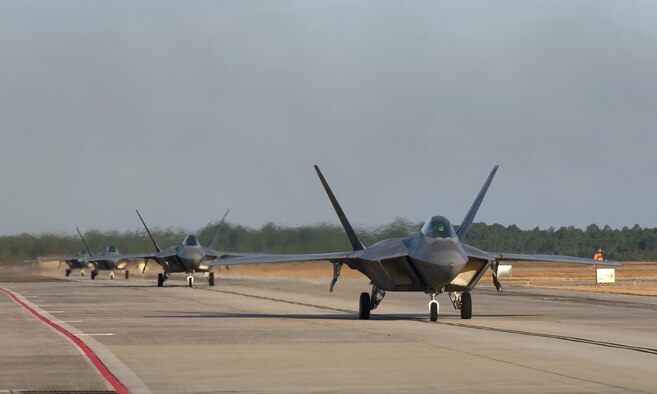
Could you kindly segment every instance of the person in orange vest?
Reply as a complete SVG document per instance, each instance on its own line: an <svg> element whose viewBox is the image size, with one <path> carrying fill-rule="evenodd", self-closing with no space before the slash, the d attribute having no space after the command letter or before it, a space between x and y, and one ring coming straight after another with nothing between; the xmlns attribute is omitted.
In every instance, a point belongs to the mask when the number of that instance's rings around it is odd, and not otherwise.
<svg viewBox="0 0 657 394"><path fill-rule="evenodd" d="M594 260L603 260L602 249L600 248L596 251L598 252L594 254ZM594 263L593 268L596 268L596 266Z"/></svg>
<svg viewBox="0 0 657 394"><path fill-rule="evenodd" d="M602 249L600 248L596 251L598 252L594 254L594 260L603 260Z"/></svg>

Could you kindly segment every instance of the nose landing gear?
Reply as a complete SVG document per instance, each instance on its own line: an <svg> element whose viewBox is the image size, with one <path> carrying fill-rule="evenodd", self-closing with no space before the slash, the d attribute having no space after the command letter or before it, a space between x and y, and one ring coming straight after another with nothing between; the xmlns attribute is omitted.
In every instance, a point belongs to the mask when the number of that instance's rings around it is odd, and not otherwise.
<svg viewBox="0 0 657 394"><path fill-rule="evenodd" d="M437 321L438 317L439 309L439 304L435 299L437 294L434 292L435 293L431 293L431 301L429 302L430 312L430 321L434 322Z"/></svg>

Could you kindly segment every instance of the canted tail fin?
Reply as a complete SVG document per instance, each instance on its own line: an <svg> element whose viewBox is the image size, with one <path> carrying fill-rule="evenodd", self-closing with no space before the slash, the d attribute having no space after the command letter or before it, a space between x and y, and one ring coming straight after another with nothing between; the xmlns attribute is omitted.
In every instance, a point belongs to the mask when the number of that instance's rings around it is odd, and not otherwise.
<svg viewBox="0 0 657 394"><path fill-rule="evenodd" d="M314 166L314 167L327 194L335 210L348 237L354 251L359 250L363 250L364 246L356 234L343 211L336 198L325 179L317 165Z"/></svg>
<svg viewBox="0 0 657 394"><path fill-rule="evenodd" d="M138 210L136 210L136 212L144 227L149 237L154 245L157 252L159 252L162 250L161 249L155 240L145 222L140 214Z"/></svg>
<svg viewBox="0 0 657 394"><path fill-rule="evenodd" d="M483 186L472 205L465 217L463 221L456 232L459 240L463 241L468 231L471 226L479 208L494 177L498 169L499 165L495 165Z"/></svg>
<svg viewBox="0 0 657 394"><path fill-rule="evenodd" d="M81 239L90 256L93 256L94 254L87 243L85 239L78 228L76 227L77 232Z"/></svg>
<svg viewBox="0 0 657 394"><path fill-rule="evenodd" d="M225 219L228 214L230 210L231 209L227 209L219 224L216 227L214 235L212 240L208 243L207 247L208 249L212 249L218 238L221 229L224 223Z"/></svg>

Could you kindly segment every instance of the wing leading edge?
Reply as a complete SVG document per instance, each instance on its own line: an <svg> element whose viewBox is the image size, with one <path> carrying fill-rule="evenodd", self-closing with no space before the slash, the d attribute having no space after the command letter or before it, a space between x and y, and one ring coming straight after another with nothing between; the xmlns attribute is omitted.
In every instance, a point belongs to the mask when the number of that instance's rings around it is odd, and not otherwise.
<svg viewBox="0 0 657 394"><path fill-rule="evenodd" d="M252 255L244 257L229 258L218 260L210 260L203 263L210 266L219 265L223 266L228 265L238 265L261 264L280 263L303 262L329 261L334 262L345 262L349 260L355 259L362 253L356 252L337 252L333 253L301 254L272 254Z"/></svg>
<svg viewBox="0 0 657 394"><path fill-rule="evenodd" d="M507 253L496 253L486 252L494 256L495 260L499 262L542 262L553 263L576 264L611 266L622 266L621 263L614 261L596 260L588 258L583 258L570 256L556 255L517 254Z"/></svg>

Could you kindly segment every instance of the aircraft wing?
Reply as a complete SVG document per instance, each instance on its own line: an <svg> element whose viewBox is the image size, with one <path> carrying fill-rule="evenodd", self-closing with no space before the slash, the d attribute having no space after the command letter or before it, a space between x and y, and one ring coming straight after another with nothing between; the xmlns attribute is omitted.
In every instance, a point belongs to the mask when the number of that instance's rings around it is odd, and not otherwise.
<svg viewBox="0 0 657 394"><path fill-rule="evenodd" d="M543 262L554 263L577 264L611 266L621 266L621 263L614 261L594 260L594 259L557 255L546 255L524 254L500 253L485 252L495 257L494 258L499 262Z"/></svg>
<svg viewBox="0 0 657 394"><path fill-rule="evenodd" d="M211 260L203 263L210 266L217 265L225 266L236 265L262 264L277 263L300 262L328 261L337 262L346 262L355 258L362 253L358 252L344 252L328 253L306 254L269 254L251 255L243 257L229 258L218 260Z"/></svg>
<svg viewBox="0 0 657 394"><path fill-rule="evenodd" d="M255 255L252 253L240 253L228 252L218 251L205 248L206 259L211 260L216 260L232 258L246 257Z"/></svg>
<svg viewBox="0 0 657 394"><path fill-rule="evenodd" d="M106 255L97 255L83 259L81 260L88 262L92 262L105 260L112 259L127 260L140 259L145 259L156 260L175 255L175 251L165 250L160 252L153 252L130 254Z"/></svg>
<svg viewBox="0 0 657 394"><path fill-rule="evenodd" d="M65 256L61 257L43 258L41 258L30 260L24 260L24 263L38 263L49 262L62 261L71 260L75 260L78 258L72 258Z"/></svg>

